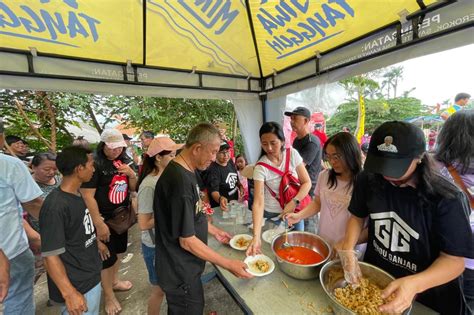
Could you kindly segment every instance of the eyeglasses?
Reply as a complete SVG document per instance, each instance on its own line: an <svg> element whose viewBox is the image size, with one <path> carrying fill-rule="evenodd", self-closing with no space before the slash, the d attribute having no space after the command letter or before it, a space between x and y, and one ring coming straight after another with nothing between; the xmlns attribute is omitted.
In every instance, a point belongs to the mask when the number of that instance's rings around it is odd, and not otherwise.
<svg viewBox="0 0 474 315"><path fill-rule="evenodd" d="M230 155L230 151L220 151L217 153L224 155Z"/></svg>
<svg viewBox="0 0 474 315"><path fill-rule="evenodd" d="M335 162L342 160L342 155L338 154L334 154L330 155L329 154L325 154L324 159L329 162L333 161L337 161Z"/></svg>

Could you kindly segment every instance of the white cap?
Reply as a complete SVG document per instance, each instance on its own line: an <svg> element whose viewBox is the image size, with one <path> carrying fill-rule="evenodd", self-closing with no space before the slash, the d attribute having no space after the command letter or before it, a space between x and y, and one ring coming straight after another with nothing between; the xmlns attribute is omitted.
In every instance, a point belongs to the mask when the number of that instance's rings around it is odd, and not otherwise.
<svg viewBox="0 0 474 315"><path fill-rule="evenodd" d="M115 129L104 129L100 137L100 140L106 144L110 149L115 149L121 147L127 147L127 145L124 140L122 133L119 130Z"/></svg>

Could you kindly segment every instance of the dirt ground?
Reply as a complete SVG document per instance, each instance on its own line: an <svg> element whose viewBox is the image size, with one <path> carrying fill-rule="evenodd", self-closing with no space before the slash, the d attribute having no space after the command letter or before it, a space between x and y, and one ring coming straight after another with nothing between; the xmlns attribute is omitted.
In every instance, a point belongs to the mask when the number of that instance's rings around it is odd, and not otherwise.
<svg viewBox="0 0 474 315"><path fill-rule="evenodd" d="M120 314L146 314L148 297L150 286L148 280L148 276L141 251L140 233L136 225L129 231L129 244L128 251L121 263L119 274L121 279L133 282L134 286L130 291L126 292L117 293L117 297L122 306L123 311ZM204 315L214 311L218 314L242 314L242 312L232 298L227 292L218 279L215 278L204 285L205 299L205 306ZM48 296L47 289L46 276L42 275L35 286L36 314L47 315L59 314L59 310L57 306L47 306ZM213 265L207 264L205 273L214 271ZM164 315L167 311L166 302L165 301L160 309ZM103 297L102 299L101 314L105 314L103 307Z"/></svg>

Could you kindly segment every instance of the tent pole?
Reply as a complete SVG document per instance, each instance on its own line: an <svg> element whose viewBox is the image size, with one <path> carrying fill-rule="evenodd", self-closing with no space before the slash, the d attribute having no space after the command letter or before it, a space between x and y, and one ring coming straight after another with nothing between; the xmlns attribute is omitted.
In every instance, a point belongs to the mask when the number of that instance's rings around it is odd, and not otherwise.
<svg viewBox="0 0 474 315"><path fill-rule="evenodd" d="M266 112L267 102L267 97L266 93L261 93L259 96L261 102L262 110L262 121L263 123L267 122L267 116Z"/></svg>

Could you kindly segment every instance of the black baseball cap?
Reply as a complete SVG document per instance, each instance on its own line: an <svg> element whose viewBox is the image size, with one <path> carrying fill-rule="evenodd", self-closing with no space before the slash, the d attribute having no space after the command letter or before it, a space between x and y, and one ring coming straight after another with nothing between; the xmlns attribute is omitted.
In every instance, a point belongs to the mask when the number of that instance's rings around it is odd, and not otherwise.
<svg viewBox="0 0 474 315"><path fill-rule="evenodd" d="M424 133L421 129L410 123L399 121L391 121L384 123L375 130L371 138L366 160L364 165L364 169L370 172L375 173L394 178L401 178L407 171L414 158L416 158L426 151L426 145Z"/></svg>
<svg viewBox="0 0 474 315"><path fill-rule="evenodd" d="M288 116L299 115L303 116L309 119L311 118L311 112L305 107L297 107L292 111L288 111L284 112L284 115Z"/></svg>
<svg viewBox="0 0 474 315"><path fill-rule="evenodd" d="M226 141L223 141L220 145L219 152L226 150L227 150L231 147L230 146Z"/></svg>

